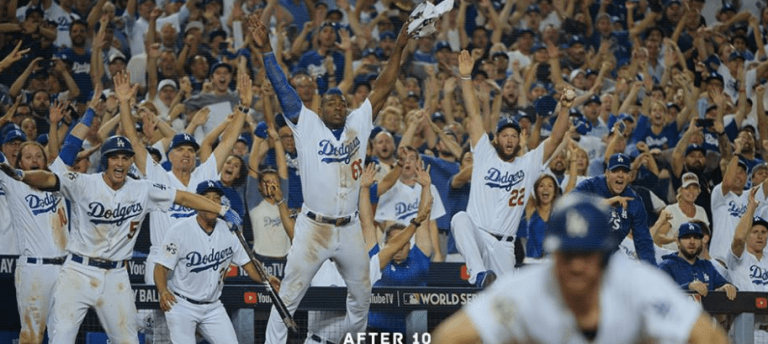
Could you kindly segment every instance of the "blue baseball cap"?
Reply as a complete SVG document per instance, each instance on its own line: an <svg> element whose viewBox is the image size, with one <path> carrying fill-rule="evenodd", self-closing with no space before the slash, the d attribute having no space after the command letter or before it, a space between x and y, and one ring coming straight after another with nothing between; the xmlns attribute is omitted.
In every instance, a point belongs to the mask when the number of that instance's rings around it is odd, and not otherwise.
<svg viewBox="0 0 768 344"><path fill-rule="evenodd" d="M722 80L724 80L722 75L716 72L713 72L706 76L706 82L710 82L712 80L719 80L722 84L724 81Z"/></svg>
<svg viewBox="0 0 768 344"><path fill-rule="evenodd" d="M548 252L561 251L590 252L594 251L607 253L613 251L617 245L615 236L611 233L610 218L610 209L601 198L582 193L568 193L556 202L547 225L544 241L544 247Z"/></svg>
<svg viewBox="0 0 768 344"><path fill-rule="evenodd" d="M173 137L170 147L170 151L182 145L189 145L193 147L196 152L199 148L199 144L196 141L194 137L185 133L181 133L183 134L178 134Z"/></svg>
<svg viewBox="0 0 768 344"><path fill-rule="evenodd" d="M535 114L542 116L547 116L551 115L554 111L557 105L557 101L554 97L547 95L537 98L534 102Z"/></svg>
<svg viewBox="0 0 768 344"><path fill-rule="evenodd" d="M689 144L686 148L685 152L685 156L686 156L692 152L695 151L700 151L701 153L706 155L706 151L703 146L696 144Z"/></svg>
<svg viewBox="0 0 768 344"><path fill-rule="evenodd" d="M218 68L222 67L226 68L231 74L233 71L233 70L232 66L226 63L219 61L218 61L211 66L210 72L211 76Z"/></svg>
<svg viewBox="0 0 768 344"><path fill-rule="evenodd" d="M38 143L42 144L40 145L44 145L48 144L49 140L49 135L47 134L41 134L39 135L38 135L35 141Z"/></svg>
<svg viewBox="0 0 768 344"><path fill-rule="evenodd" d="M3 145L11 142L17 140L26 141L27 139L26 135L21 131L19 130L11 130L5 135L2 143Z"/></svg>
<svg viewBox="0 0 768 344"><path fill-rule="evenodd" d="M12 122L9 122L0 129L0 139L4 138L9 132L13 130L17 130L21 131L22 129L20 126Z"/></svg>
<svg viewBox="0 0 768 344"><path fill-rule="evenodd" d="M432 114L431 119L433 122L437 121L441 121L445 122L446 120L446 118L444 114L440 112L436 112Z"/></svg>
<svg viewBox="0 0 768 344"><path fill-rule="evenodd" d="M759 216L755 216L753 219L753 222L752 227L753 227L757 225L761 225L768 229L768 221Z"/></svg>
<svg viewBox="0 0 768 344"><path fill-rule="evenodd" d="M496 133L498 134L499 133L506 128L510 127L514 129L519 133L520 133L521 129L518 122L513 118L509 117L504 117L499 120L499 121L497 125Z"/></svg>
<svg viewBox="0 0 768 344"><path fill-rule="evenodd" d="M611 171L621 168L626 169L628 172L630 169L631 161L630 157L622 153L616 153L611 156L609 160L607 168Z"/></svg>
<svg viewBox="0 0 768 344"><path fill-rule="evenodd" d="M576 35L578 36L573 36L570 41L569 41L567 46L570 48L571 47L577 44L579 44L586 45L585 41L583 37Z"/></svg>
<svg viewBox="0 0 768 344"><path fill-rule="evenodd" d="M390 31L386 31L382 33L381 33L379 37L380 42L381 41L385 39L390 39L395 40L397 36L396 35L394 32Z"/></svg>
<svg viewBox="0 0 768 344"><path fill-rule="evenodd" d="M216 192L220 195L224 195L223 186L220 181L212 180L206 180L199 183L196 188L196 194L202 195L210 191Z"/></svg>
<svg viewBox="0 0 768 344"><path fill-rule="evenodd" d="M450 45L447 41L438 41L435 46L435 52L441 51L443 49L447 49L450 51L452 51L452 49Z"/></svg>
<svg viewBox="0 0 768 344"><path fill-rule="evenodd" d="M687 222L689 223L684 223L679 227L678 232L678 239L689 235L693 235L699 238L703 238L703 232L699 224L695 223Z"/></svg>
<svg viewBox="0 0 768 344"><path fill-rule="evenodd" d="M534 4L530 4L526 9L526 14L532 12L541 13L541 11L538 5Z"/></svg>
<svg viewBox="0 0 768 344"><path fill-rule="evenodd" d="M591 97L587 99L587 100L583 105L585 106L590 104L591 103L597 103L598 105L602 105L602 102L599 96L595 95L592 95Z"/></svg>
<svg viewBox="0 0 768 344"><path fill-rule="evenodd" d="M746 60L744 55L740 52L737 50L736 50L732 52L729 57L729 61L731 61L735 59L739 59Z"/></svg>

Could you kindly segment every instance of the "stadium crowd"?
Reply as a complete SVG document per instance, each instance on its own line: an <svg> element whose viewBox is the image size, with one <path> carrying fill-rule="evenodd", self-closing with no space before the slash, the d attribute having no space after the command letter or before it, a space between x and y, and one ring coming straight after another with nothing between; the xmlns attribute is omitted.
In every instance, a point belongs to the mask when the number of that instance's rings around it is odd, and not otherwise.
<svg viewBox="0 0 768 344"><path fill-rule="evenodd" d="M352 163L354 181L365 173L376 173L368 194L380 246L417 218L425 179L433 200L427 221L416 221L416 238L380 267L418 265L399 276L384 275L374 285L423 285L430 262L467 262L471 284L486 288L498 274L514 273L514 267L548 260L544 235L553 203L565 193L584 192L603 197L612 208L612 223L621 254L661 267L684 289L704 296L711 290L725 290L732 299L738 291L768 291L768 260L764 259L768 230L768 116L765 103L768 78L768 4L763 0L456 0L451 11L434 20L435 32L403 40L401 34L419 0L11 0L0 3L0 137L2 160L21 170L47 169L59 155L72 171L91 174L108 170L100 147L115 135L124 136L133 146L130 178L149 180L193 193L199 182L216 179L223 203L242 217L257 257L285 259L291 250L294 220L305 204L301 171L292 115L268 68L266 55L271 53L304 107L320 114L327 95L341 94L348 109L364 108L393 55L402 51L399 69L382 106L376 104L364 162ZM0 178L0 254L40 258L8 207L9 180ZM165 231L179 219L196 213L191 208L174 204L165 215L152 211L148 226L152 243L148 261L159 258ZM272 52L267 52L253 31L257 22L265 26ZM508 164L502 169L472 170L494 159ZM487 183L496 183L504 196L476 191ZM32 147L40 147L45 163L29 163ZM320 143L319 155L350 147ZM73 151L68 148L73 134L81 144ZM505 217L503 221L480 219L476 215ZM152 269L147 268L147 283L154 284ZM481 211L486 209L506 208L495 215Z"/></svg>

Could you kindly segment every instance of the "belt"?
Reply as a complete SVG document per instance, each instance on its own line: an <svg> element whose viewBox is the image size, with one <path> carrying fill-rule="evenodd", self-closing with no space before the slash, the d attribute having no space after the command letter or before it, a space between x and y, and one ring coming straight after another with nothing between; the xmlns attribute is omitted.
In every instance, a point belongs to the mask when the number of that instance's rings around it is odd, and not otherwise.
<svg viewBox="0 0 768 344"><path fill-rule="evenodd" d="M65 262L66 258L67 257L49 258L43 258L27 257L25 261L29 264L34 264L55 265L61 265Z"/></svg>
<svg viewBox="0 0 768 344"><path fill-rule="evenodd" d="M321 337L315 334L312 334L310 338L314 341L323 344L336 344L330 341L326 340L325 340Z"/></svg>
<svg viewBox="0 0 768 344"><path fill-rule="evenodd" d="M328 224L332 224L336 226L344 226L350 223L357 214L357 212L353 215L342 217L336 218L328 217L322 216L324 215L317 214L311 211L307 211L307 217L314 221Z"/></svg>
<svg viewBox="0 0 768 344"><path fill-rule="evenodd" d="M180 298L185 300L193 304L198 305L207 305L213 303L213 302L198 301L181 295L175 292L172 293L174 294Z"/></svg>
<svg viewBox="0 0 768 344"><path fill-rule="evenodd" d="M514 236L507 236L505 239L505 236L495 234L487 232L489 234L495 238L500 241L510 242L514 242L515 238Z"/></svg>
<svg viewBox="0 0 768 344"><path fill-rule="evenodd" d="M72 254L71 260L78 263L103 269L107 269L105 270L120 268L126 266L126 260L118 261L113 261L100 259L96 258L84 257L76 254Z"/></svg>

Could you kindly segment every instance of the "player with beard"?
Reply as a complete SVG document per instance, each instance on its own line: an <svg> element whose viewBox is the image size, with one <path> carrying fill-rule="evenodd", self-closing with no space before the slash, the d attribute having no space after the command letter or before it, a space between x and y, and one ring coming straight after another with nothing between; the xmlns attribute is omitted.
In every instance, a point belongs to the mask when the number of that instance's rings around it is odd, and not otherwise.
<svg viewBox="0 0 768 344"><path fill-rule="evenodd" d="M466 259L469 282L480 287L485 287L495 280L497 272L501 274L511 272L515 264L514 244L519 224L524 214L526 203L534 192L534 183L543 170L544 164L552 155L565 136L568 124L568 113L574 99L565 97L572 90L566 90L561 98L557 120L553 126L551 136L536 148L519 157L521 128L515 120L506 118L499 121L493 141L485 131L471 77L472 61L467 50L463 50L459 58L462 91L468 115L470 140L473 159L470 194L466 212L459 212L451 219L451 228L459 251Z"/></svg>
<svg viewBox="0 0 768 344"><path fill-rule="evenodd" d="M683 223L678 230L678 252L663 256L664 261L660 264L660 268L671 276L683 290L695 292L705 297L709 291L725 291L728 298L732 301L736 296L736 287L728 282L715 268L711 261L698 258L703 248L703 233L701 227L696 223Z"/></svg>
<svg viewBox="0 0 768 344"><path fill-rule="evenodd" d="M639 258L655 266L656 262L653 243L647 223L647 214L641 198L628 186L630 182L631 160L626 154L616 153L611 156L603 176L597 176L586 180L577 185L574 191L592 194L605 198L605 202L611 206L611 228L617 242L621 242L632 230L633 233L633 241Z"/></svg>

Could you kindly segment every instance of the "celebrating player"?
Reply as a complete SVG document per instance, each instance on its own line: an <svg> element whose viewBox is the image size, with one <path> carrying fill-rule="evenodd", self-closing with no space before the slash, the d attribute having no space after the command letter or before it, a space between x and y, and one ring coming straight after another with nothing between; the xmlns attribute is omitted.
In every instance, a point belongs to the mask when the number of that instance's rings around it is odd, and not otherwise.
<svg viewBox="0 0 768 344"><path fill-rule="evenodd" d="M632 231L632 236L638 257L652 265L656 265L653 243L646 220L647 216L642 201L638 195L629 187L629 174L631 170L631 159L626 155L619 152L610 156L604 176L597 176L584 181L575 187L575 191L604 197L606 202L611 205L611 223L612 233L619 243Z"/></svg>
<svg viewBox="0 0 768 344"><path fill-rule="evenodd" d="M481 287L489 285L496 277L496 272L501 273L511 272L515 265L514 242L519 224L524 213L526 203L534 191L534 183L543 169L543 165L553 153L564 137L567 127L569 110L573 101L567 89L560 101L560 111L553 127L551 136L535 149L519 157L521 128L514 119L501 119L497 126L495 138L492 142L484 131L478 103L471 78L473 63L469 53L464 49L459 58L459 69L462 80L462 90L470 123L469 130L471 147L474 159L469 200L466 212L459 212L452 218L451 226L459 252L464 256L470 277L469 282Z"/></svg>
<svg viewBox="0 0 768 344"><path fill-rule="evenodd" d="M291 313L296 310L318 268L327 258L333 258L337 263L348 288L347 317L343 331L357 333L365 331L369 306L371 286L364 242L357 216L360 176L363 172L363 164L368 141L376 115L383 106L396 81L403 49L409 38L405 24L397 39L395 51L384 69L376 80L372 91L366 101L356 110L348 114L346 98L339 89L330 89L322 98L318 114L311 109L304 107L296 91L289 85L272 52L267 28L257 18L252 16L253 37L262 52L266 72L278 96L286 118L295 120L298 116L298 124L285 120L294 136L298 153L299 169L302 173L301 180L304 206L296 221L293 245L289 254L280 295ZM267 328L266 343L285 343L287 336L286 326L280 322L277 310L273 306Z"/></svg>
<svg viewBox="0 0 768 344"><path fill-rule="evenodd" d="M253 263L236 236L229 231L226 223L213 212L201 211L194 217L187 218L176 223L166 234L162 244L162 254L158 255L156 264L153 271L160 299L160 308L165 311L172 343L195 343L195 331L199 326L202 335L211 343L237 343L235 331L223 305L219 300L223 286L223 279L231 262L241 266L252 280L261 283L262 281ZM196 185L196 193L205 197L220 205L224 189L219 181L207 180ZM281 281L270 275L270 283L278 290ZM204 262L203 258L212 253L215 260ZM173 275L168 286L169 269L173 271Z"/></svg>
<svg viewBox="0 0 768 344"><path fill-rule="evenodd" d="M241 223L239 216L228 208L215 203L204 197L168 187L162 184L128 178L128 171L133 159L134 152L127 138L120 136L112 136L101 145L101 162L104 173L87 175L74 172L56 173L40 170L25 172L14 170L6 164L2 164L2 170L31 186L41 190L58 191L72 203L72 221L75 225L71 230L67 249L69 253L56 282L53 292L53 302L48 331L50 343L73 343L87 311L90 307L94 308L111 341L119 343L138 343L136 310L125 261L131 258L142 218L150 211L167 209L174 203L202 211L215 212L236 223Z"/></svg>
<svg viewBox="0 0 768 344"><path fill-rule="evenodd" d="M516 275L505 277L471 303L442 323L435 331L432 341L442 343L566 343L621 343L650 342L727 343L725 333L703 312L699 304L691 301L664 273L646 265L630 261L619 255L611 255L616 246L616 237L611 234L609 209L600 198L572 192L556 203L549 223L544 247L553 252L553 261L531 267Z"/></svg>

